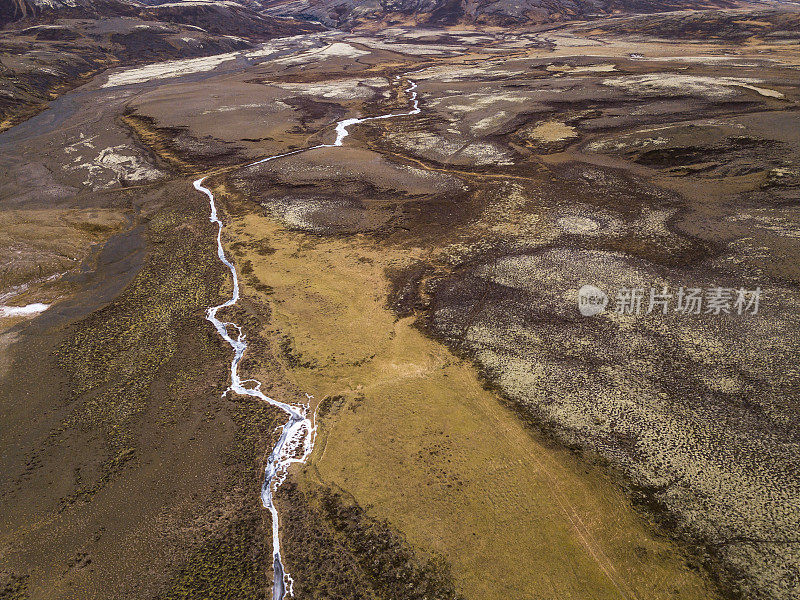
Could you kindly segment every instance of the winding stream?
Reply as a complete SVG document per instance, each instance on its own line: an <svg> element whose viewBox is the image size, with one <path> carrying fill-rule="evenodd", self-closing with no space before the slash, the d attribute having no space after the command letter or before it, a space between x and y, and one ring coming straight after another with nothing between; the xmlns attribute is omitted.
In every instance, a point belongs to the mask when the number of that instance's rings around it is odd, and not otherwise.
<svg viewBox="0 0 800 600"><path fill-rule="evenodd" d="M229 270L232 276L233 290L231 298L219 305L208 308L206 318L212 323L219 334L231 347L234 353L230 369L231 384L225 393L232 392L257 398L284 411L289 418L282 428L280 437L268 457L261 494L262 505L270 511L272 518L273 558L274 578L272 600L283 600L288 595L293 596L293 580L284 568L281 557L279 533L279 515L273 501L273 493L285 479L290 466L295 463L304 463L312 451L316 434L316 425L313 416L309 417L309 404L292 405L270 398L261 391L261 382L253 379L242 380L239 375L239 365L248 346L242 328L235 323L221 320L216 316L220 310L235 305L240 297L239 280L235 266L226 256L222 242L223 223L219 218L213 192L202 184L208 176L193 181L194 188L207 196L210 204L210 221L217 224L217 254L219 259ZM345 119L337 123L335 141L331 144L322 144L268 157L248 164L244 168L315 149L342 146L350 126L369 121L420 114L416 83L410 81L405 91L410 95L410 111L370 117Z"/></svg>

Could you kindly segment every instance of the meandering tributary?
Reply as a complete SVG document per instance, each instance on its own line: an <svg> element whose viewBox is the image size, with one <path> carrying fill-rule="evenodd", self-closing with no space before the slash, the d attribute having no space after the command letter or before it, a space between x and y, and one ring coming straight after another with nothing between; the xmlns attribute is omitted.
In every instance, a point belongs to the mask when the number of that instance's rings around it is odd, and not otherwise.
<svg viewBox="0 0 800 600"><path fill-rule="evenodd" d="M232 392L257 398L284 411L289 416L282 428L281 433L267 460L261 495L263 506L270 511L272 518L273 556L274 579L273 584L273 600L282 600L288 595L293 595L293 581L283 564L280 551L279 516L273 497L275 491L284 480L291 464L305 462L313 449L316 431L314 416L309 414L310 404L289 404L269 397L261 391L261 382L253 379L241 380L239 373L239 365L248 346L244 332L238 324L217 318L219 311L236 304L240 296L239 280L235 266L227 257L222 242L223 223L218 214L214 193L203 185L206 176L194 181L194 187L208 197L211 212L210 220L217 225L217 254L220 260L229 270L232 277L233 289L231 297L223 303L207 309L207 319L212 323L219 334L231 347L234 353L230 368L231 385L225 392ZM349 133L348 127L369 121L420 114L416 84L410 80L406 91L410 96L411 110L371 117L345 119L338 122L335 129L336 137L333 143L313 146L264 158L249 164L245 168L315 149L341 146Z"/></svg>

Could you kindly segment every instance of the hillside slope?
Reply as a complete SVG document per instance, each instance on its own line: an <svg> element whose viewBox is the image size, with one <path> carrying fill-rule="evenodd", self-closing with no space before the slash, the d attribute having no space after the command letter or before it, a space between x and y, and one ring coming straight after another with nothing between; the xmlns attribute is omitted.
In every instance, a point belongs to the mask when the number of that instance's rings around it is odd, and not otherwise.
<svg viewBox="0 0 800 600"><path fill-rule="evenodd" d="M58 16L64 18L103 18L135 15L142 6L133 0L0 0L0 28L12 22Z"/></svg>
<svg viewBox="0 0 800 600"><path fill-rule="evenodd" d="M273 38L300 34L322 29L321 25L289 19L265 16L246 6L232 2L180 2L150 6L130 0L0 0L0 132L40 111L47 101L84 82L107 67L150 63L181 58L201 57L244 49Z"/></svg>
<svg viewBox="0 0 800 600"><path fill-rule="evenodd" d="M266 13L273 15L295 16L318 22L330 27L351 28L372 23L409 23L436 25L477 24L505 26L535 23L554 22L605 14L630 13L650 13L689 9L728 8L739 5L733 0L702 0L698 2L687 0L409 0L370 0L363 2L352 0L263 0Z"/></svg>

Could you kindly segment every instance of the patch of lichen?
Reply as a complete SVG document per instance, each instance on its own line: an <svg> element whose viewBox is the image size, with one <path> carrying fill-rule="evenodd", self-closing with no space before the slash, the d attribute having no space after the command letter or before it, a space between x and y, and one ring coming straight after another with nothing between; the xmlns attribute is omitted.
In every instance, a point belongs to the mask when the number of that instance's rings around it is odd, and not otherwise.
<svg viewBox="0 0 800 600"><path fill-rule="evenodd" d="M427 557L411 547L399 532L387 522L373 518L360 505L327 487L313 487L303 491L291 479L279 488L277 496L282 513L284 563L295 578L295 594L303 599L372 600L455 600L462 597L457 593L448 565L441 559Z"/></svg>
<svg viewBox="0 0 800 600"><path fill-rule="evenodd" d="M588 249L593 249L624 253L629 256L646 260L652 263L672 267L689 266L713 256L718 253L718 249L711 243L685 236L671 234L667 236L658 236L641 237L634 235L614 237L610 236L602 239L590 240L580 245Z"/></svg>

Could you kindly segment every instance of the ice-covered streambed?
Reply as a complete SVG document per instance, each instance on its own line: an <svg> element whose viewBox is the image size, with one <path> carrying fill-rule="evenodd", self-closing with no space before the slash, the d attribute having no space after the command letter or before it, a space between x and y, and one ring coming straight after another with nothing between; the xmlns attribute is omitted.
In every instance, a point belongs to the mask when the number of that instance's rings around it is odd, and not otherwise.
<svg viewBox="0 0 800 600"><path fill-rule="evenodd" d="M284 411L288 418L281 431L281 435L268 457L261 495L263 506L270 511L272 519L274 581L273 586L273 600L282 600L288 595L293 595L293 581L281 560L278 511L273 502L273 493L284 480L292 464L305 462L313 449L316 432L314 416L309 414L310 404L292 405L269 397L261 391L261 382L253 379L242 380L239 375L239 365L247 348L246 336L238 324L218 319L219 311L236 304L240 296L239 280L235 266L227 257L222 242L223 223L219 217L213 192L203 185L206 176L194 181L194 188L208 196L211 211L210 220L217 225L217 254L220 260L231 272L233 287L231 298L219 305L208 308L206 316L223 339L230 345L234 352L230 370L231 385L225 392L232 392L257 398ZM319 148L342 146L350 126L369 121L420 114L416 83L410 81L405 93L409 93L411 110L372 117L343 119L337 123L335 141L268 157L244 166L251 167L265 162Z"/></svg>

